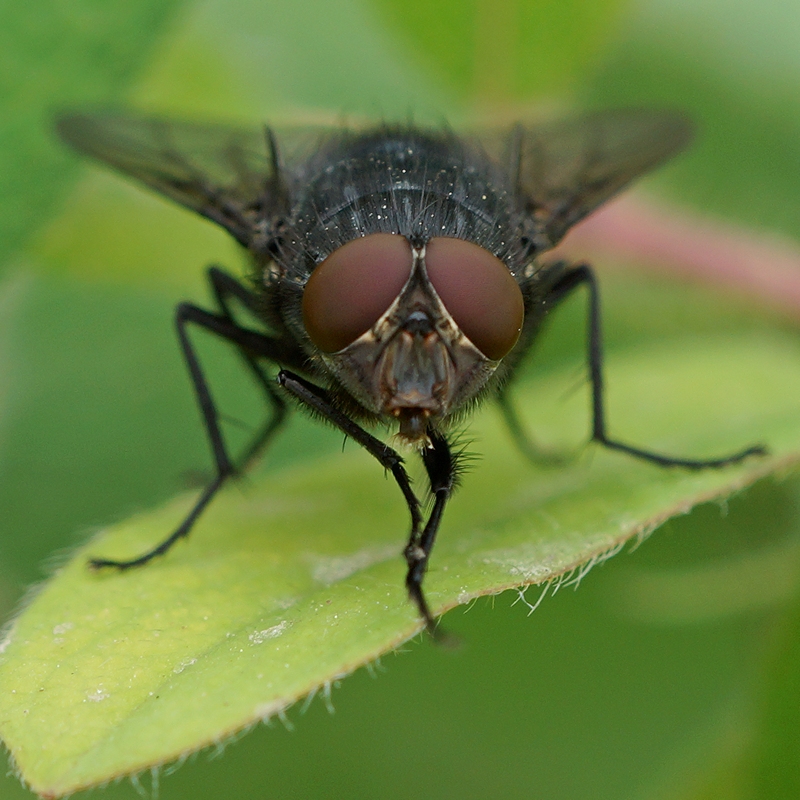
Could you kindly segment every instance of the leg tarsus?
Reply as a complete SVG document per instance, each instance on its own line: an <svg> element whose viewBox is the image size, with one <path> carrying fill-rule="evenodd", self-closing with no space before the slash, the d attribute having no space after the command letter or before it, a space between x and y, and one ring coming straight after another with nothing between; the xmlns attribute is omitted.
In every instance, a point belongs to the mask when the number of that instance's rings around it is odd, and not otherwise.
<svg viewBox="0 0 800 800"><path fill-rule="evenodd" d="M219 476L208 485L187 516L180 525L170 536L155 547L141 555L129 560L114 560L99 558L91 558L88 563L91 569L115 568L121 571L144 565L156 557L166 554L176 542L187 536L197 519L224 482L225 476Z"/></svg>
<svg viewBox="0 0 800 800"><path fill-rule="evenodd" d="M755 445L733 454L715 459L695 459L677 458L633 447L617 441L604 438L593 437L593 440L607 448L617 450L638 458L649 461L663 467L678 467L692 470L717 469L736 464L752 456L765 456L769 454L768 448L763 445Z"/></svg>
<svg viewBox="0 0 800 800"><path fill-rule="evenodd" d="M507 390L503 390L497 397L496 401L507 428L518 450L528 461L537 466L544 467L559 467L572 463L577 459L579 452L564 452L541 447L532 439L519 417Z"/></svg>

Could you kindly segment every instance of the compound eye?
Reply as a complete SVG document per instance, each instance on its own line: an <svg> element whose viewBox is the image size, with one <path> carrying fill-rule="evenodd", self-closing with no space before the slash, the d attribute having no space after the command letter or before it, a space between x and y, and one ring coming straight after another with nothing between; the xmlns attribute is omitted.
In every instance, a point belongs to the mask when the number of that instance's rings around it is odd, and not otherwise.
<svg viewBox="0 0 800 800"><path fill-rule="evenodd" d="M374 325L397 297L410 276L413 260L410 244L405 237L393 234L377 233L353 240L334 251L313 271L305 287L302 302L303 322L313 343L324 352L331 353L344 349Z"/></svg>
<svg viewBox="0 0 800 800"><path fill-rule="evenodd" d="M447 310L462 331L488 359L499 360L511 350L519 337L524 319L524 303L520 288L504 263L488 251L472 242L453 238L437 237L427 242L425 259L428 276Z"/></svg>

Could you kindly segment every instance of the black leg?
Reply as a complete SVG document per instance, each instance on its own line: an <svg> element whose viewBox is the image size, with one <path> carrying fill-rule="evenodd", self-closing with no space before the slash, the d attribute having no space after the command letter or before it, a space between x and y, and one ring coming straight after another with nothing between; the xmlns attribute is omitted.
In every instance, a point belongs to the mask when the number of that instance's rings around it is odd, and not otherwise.
<svg viewBox="0 0 800 800"><path fill-rule="evenodd" d="M553 286L546 299L547 306L553 307L580 285L585 284L589 292L588 335L588 356L589 374L592 392L592 439L605 446L663 466L676 466L691 469L718 468L737 463L752 455L765 455L768 449L760 444L720 458L708 459L690 459L668 456L631 446L608 437L606 432L602 364L603 360L599 292L595 275L588 265L578 265L567 270Z"/></svg>
<svg viewBox="0 0 800 800"><path fill-rule="evenodd" d="M279 383L310 409L337 427L363 447L386 469L391 471L405 498L411 517L411 532L404 553L408 566L406 584L410 597L417 606L429 632L438 638L435 623L422 591L422 583L430 555L446 504L455 487L458 473L457 460L445 438L434 430L428 433L432 445L422 450L422 459L427 472L434 501L433 508L425 526L420 531L422 519L419 502L413 491L401 458L397 452L366 431L335 407L324 390L286 370L279 372Z"/></svg>
<svg viewBox="0 0 800 800"><path fill-rule="evenodd" d="M173 533L156 547L136 558L122 561L96 558L88 562L93 568L112 567L123 569L140 566L157 556L164 554L180 539L187 535L199 516L217 492L231 475L236 474L237 469L229 455L220 429L218 413L198 358L187 332L188 325L193 324L235 344L249 362L255 357L263 357L275 362L283 361L282 355L290 351L291 346L263 334L239 326L231 319L225 308L223 314L213 314L191 304L183 303L176 308L176 325L178 337L196 394L210 442L217 474L202 493L188 515ZM256 450L261 448L273 434L283 418L282 400L280 404L273 406L277 411L256 439L254 443ZM261 376L261 370L256 364L253 369Z"/></svg>
<svg viewBox="0 0 800 800"><path fill-rule="evenodd" d="M508 390L504 388L497 396L496 400L504 421L515 444L524 457L533 464L544 467L562 466L575 460L576 454L542 448L534 441L524 427L518 415L515 407L509 395Z"/></svg>
<svg viewBox="0 0 800 800"><path fill-rule="evenodd" d="M430 482L430 489L434 499L432 511L424 528L419 536L412 534L404 553L408 566L406 584L410 597L417 606L429 632L437 637L437 629L422 589L422 585L429 559L441 521L446 504L455 488L457 476L457 455L453 454L447 439L435 431L429 431L431 445L423 450L421 454Z"/></svg>
<svg viewBox="0 0 800 800"><path fill-rule="evenodd" d="M272 412L267 421L242 451L237 460L235 473L240 474L245 471L264 449L280 428L285 420L287 409L283 397L278 393L276 381L267 374L250 351L239 349L240 356L262 390ZM250 312L257 317L259 310L259 299L238 281L218 267L211 267L208 271L208 278L221 314L233 324L235 320L229 302L230 298L236 299Z"/></svg>
<svg viewBox="0 0 800 800"><path fill-rule="evenodd" d="M418 538L422 520L419 501L411 487L411 481L403 465L403 459L396 451L366 431L335 406L323 389L286 370L282 370L278 376L278 382L288 391L316 414L337 427L347 436L353 439L375 458L383 467L391 472L403 495L408 507L411 518L411 542Z"/></svg>
<svg viewBox="0 0 800 800"><path fill-rule="evenodd" d="M332 404L324 390L287 371L280 371L278 381L291 393L316 413L329 421L362 446L385 468L391 471L405 498L411 517L411 532L404 553L408 566L406 585L411 599L416 604L428 630L436 639L441 639L423 592L422 584L431 552L446 504L457 482L457 454L453 454L446 438L434 431L429 431L430 446L423 449L421 453L434 501L432 510L423 530L419 502L412 490L402 459L394 450L361 428Z"/></svg>

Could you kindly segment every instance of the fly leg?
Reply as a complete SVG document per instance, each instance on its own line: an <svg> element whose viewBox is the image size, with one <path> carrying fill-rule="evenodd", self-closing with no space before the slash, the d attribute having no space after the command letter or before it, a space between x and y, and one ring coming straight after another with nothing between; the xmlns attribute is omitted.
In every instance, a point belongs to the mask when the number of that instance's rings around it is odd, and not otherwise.
<svg viewBox="0 0 800 800"><path fill-rule="evenodd" d="M411 528L410 541L415 541L420 538L419 530L422 522L422 518L419 501L411 487L411 481L404 467L402 457L393 449L366 431L333 404L325 390L286 370L282 370L278 376L278 382L291 394L316 414L325 419L359 444L387 470L391 472L405 499L411 518Z"/></svg>
<svg viewBox="0 0 800 800"><path fill-rule="evenodd" d="M187 331L188 325L195 325L234 344L247 359L258 357L267 359L277 363L293 363L294 353L293 346L280 340L240 326L232 320L229 313L215 314L188 303L177 305L175 319L178 337L200 408L215 462L216 474L203 491L185 519L171 535L154 548L133 559L120 561L101 558L90 559L89 563L92 568L112 567L123 569L140 566L165 553L180 539L187 535L202 512L227 479L236 473L236 468L227 450L219 423L219 416L210 389ZM268 427L269 431L263 442L256 440L261 447L278 426L271 421Z"/></svg>
<svg viewBox="0 0 800 800"><path fill-rule="evenodd" d="M525 428L509 395L508 390L505 386L497 396L496 401L505 423L517 447L525 458L535 465L547 467L563 466L575 460L576 454L548 449L538 445Z"/></svg>
<svg viewBox="0 0 800 800"><path fill-rule="evenodd" d="M267 421L246 446L236 460L235 474L240 474L246 470L265 448L285 421L287 410L285 401L278 392L275 380L266 373L252 352L240 348L238 352L264 394L271 411ZM260 302L258 297L233 277L218 267L213 266L208 269L208 278L221 314L231 322L235 322L230 305L231 297L237 300L250 312L258 318Z"/></svg>
<svg viewBox="0 0 800 800"><path fill-rule="evenodd" d="M550 290L546 298L546 305L554 306L578 287L585 283L589 293L588 330L588 362L592 396L592 439L608 448L618 450L662 466L675 466L696 470L707 468L719 468L734 464L754 455L764 455L768 452L764 445L756 445L723 457L711 459L696 459L678 458L657 453L629 445L608 437L606 429L602 364L603 360L599 292L595 274L588 265L578 265L566 269ZM556 265L553 269L564 266Z"/></svg>
<svg viewBox="0 0 800 800"><path fill-rule="evenodd" d="M523 286L523 292L526 296L526 312L525 321L515 353L510 359L510 369L495 399L503 420L510 435L520 453L531 463L540 467L550 467L561 466L575 461L579 453L540 446L530 434L518 413L512 396L513 378L535 345L546 317L554 304L547 301L551 289L563 275L567 266L562 262L557 262L542 269L537 273L534 285Z"/></svg>
<svg viewBox="0 0 800 800"><path fill-rule="evenodd" d="M437 629L422 589L422 584L446 504L455 488L457 476L457 455L453 454L447 439L435 431L429 431L430 446L423 449L421 454L430 483L430 490L434 500L433 508L421 534L411 536L404 553L408 566L406 585L410 597L417 606L429 632L436 638Z"/></svg>
<svg viewBox="0 0 800 800"><path fill-rule="evenodd" d="M335 406L324 390L288 371L282 370L278 376L279 383L312 411L330 422L363 447L386 469L391 471L406 501L411 518L411 532L404 553L408 566L406 584L410 597L416 605L430 633L436 635L435 621L426 602L422 589L422 583L430 555L446 504L456 484L458 458L453 455L446 439L436 432L429 432L431 446L422 450L422 459L427 472L434 501L433 509L423 529L419 500L413 491L401 457L397 452L363 429Z"/></svg>

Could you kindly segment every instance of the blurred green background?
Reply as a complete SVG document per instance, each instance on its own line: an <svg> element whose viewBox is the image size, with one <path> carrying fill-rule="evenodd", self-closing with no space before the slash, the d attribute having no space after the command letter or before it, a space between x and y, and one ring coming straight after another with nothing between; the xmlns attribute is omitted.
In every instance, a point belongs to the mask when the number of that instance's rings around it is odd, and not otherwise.
<svg viewBox="0 0 800 800"><path fill-rule="evenodd" d="M132 105L160 112L247 121L291 118L316 111L457 120L476 110L499 119L527 107L650 105L685 108L703 131L696 147L647 185L676 205L800 239L800 7L778 0L755 3L703 0L504 2L437 0L209 0L205 2L44 0L0 11L0 593L0 607L8 617L29 585L42 579L66 551L99 526L164 500L186 485L186 474L209 466L207 449L172 331L172 308L179 299L205 300L201 267L214 259L238 269L242 257L213 227L69 156L51 137L51 112L71 106ZM758 485L723 506L706 506L665 526L633 555L620 556L588 575L577 592L565 587L530 616L513 593L449 614L448 627L464 639L464 648L449 653L424 642L342 682L333 694L334 716L320 699L290 713L291 732L279 722L258 728L214 760L203 754L161 780L161 797L307 797L708 798L800 798L800 483L788 476ZM789 327L790 323L743 299L630 271L604 275L609 355L654 339L685 342L713 331ZM338 452L339 436L299 418L278 441L265 470ZM537 354L538 370L570 359L581 374L582 304L566 306ZM208 357L230 415L256 419L259 401L224 350L208 344ZM0 797L29 797L12 776L0 781ZM109 797L136 797L128 782L102 790Z"/></svg>

